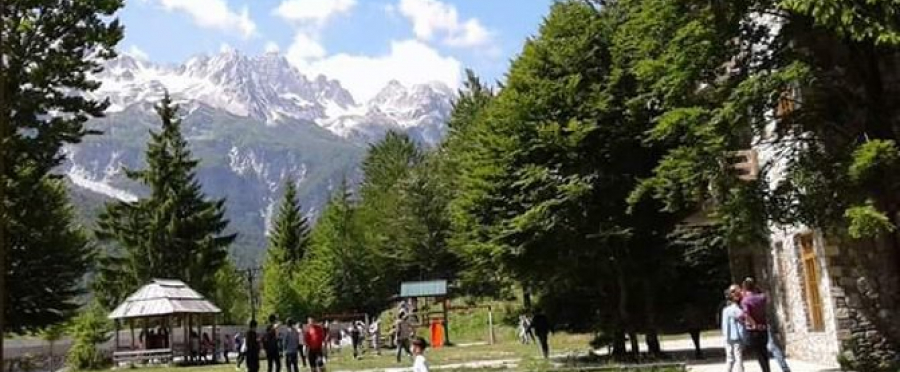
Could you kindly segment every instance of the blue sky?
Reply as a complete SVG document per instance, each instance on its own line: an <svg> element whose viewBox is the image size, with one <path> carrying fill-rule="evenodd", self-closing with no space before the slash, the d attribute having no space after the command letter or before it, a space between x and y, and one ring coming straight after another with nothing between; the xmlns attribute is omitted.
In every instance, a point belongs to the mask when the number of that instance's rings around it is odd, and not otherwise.
<svg viewBox="0 0 900 372"><path fill-rule="evenodd" d="M338 79L360 100L367 99L392 78L411 85L436 79L456 88L464 68L471 68L488 81L502 79L511 59L519 52L525 39L535 33L554 0L128 0L120 16L126 28L126 36L119 48L156 62L179 63L196 54L214 54L225 48L233 48L252 56L274 50L286 56L293 65L309 76L321 74Z"/></svg>

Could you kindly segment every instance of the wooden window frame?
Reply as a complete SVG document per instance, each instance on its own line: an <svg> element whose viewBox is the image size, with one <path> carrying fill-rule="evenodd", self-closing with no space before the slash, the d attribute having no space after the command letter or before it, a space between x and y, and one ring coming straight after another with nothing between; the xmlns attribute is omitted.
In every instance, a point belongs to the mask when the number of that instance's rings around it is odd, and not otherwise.
<svg viewBox="0 0 900 372"><path fill-rule="evenodd" d="M812 332L821 332L825 331L823 304L819 283L821 279L821 271L818 262L818 255L816 254L815 243L813 234L803 234L798 236L798 241L800 257L800 263L803 270L802 283L806 305L806 310L809 330Z"/></svg>

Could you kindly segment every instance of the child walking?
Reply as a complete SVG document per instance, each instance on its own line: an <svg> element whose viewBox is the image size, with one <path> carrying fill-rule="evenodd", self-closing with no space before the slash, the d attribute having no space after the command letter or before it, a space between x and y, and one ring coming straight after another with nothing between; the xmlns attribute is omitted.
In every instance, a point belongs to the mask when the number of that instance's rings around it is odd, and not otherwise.
<svg viewBox="0 0 900 372"><path fill-rule="evenodd" d="M744 372L742 359L744 338L744 326L742 322L743 312L739 305L741 300L742 292L740 286L733 285L724 291L727 303L722 311L721 318L721 328L725 343L725 347L727 366L727 372Z"/></svg>
<svg viewBox="0 0 900 372"><path fill-rule="evenodd" d="M411 343L412 347L412 352L414 356L413 372L429 372L428 365L424 355L424 350L428 347L428 343L424 339L420 337L416 337Z"/></svg>

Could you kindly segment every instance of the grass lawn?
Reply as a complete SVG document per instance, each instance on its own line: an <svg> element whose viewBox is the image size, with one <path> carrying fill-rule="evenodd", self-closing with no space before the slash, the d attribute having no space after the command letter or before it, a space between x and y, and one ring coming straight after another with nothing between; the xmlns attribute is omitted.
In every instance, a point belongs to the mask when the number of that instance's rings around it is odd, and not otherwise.
<svg viewBox="0 0 900 372"><path fill-rule="evenodd" d="M547 365L540 357L540 352L536 344L524 345L518 343L513 339L507 339L494 345L473 345L448 347L437 349L429 349L426 354L430 365L434 366L491 360L522 360L519 367L524 367L529 370L545 370ZM410 357L405 356L401 363L396 362L394 350L385 349L380 356L370 353L366 353L358 360L353 359L351 350L345 349L338 353L333 353L328 360L327 367L329 371L375 369L405 367L411 367L412 361ZM551 353L558 354L587 351L590 337L586 335L555 334L550 339ZM226 365L199 366L193 367L154 367L140 368L155 372L235 372L234 364ZM266 371L266 362L261 360L261 370Z"/></svg>

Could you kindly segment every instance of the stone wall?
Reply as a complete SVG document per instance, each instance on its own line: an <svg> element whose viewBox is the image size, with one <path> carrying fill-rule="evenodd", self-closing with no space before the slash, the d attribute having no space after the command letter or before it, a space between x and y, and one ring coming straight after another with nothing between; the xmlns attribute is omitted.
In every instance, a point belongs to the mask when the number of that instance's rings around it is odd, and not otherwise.
<svg viewBox="0 0 900 372"><path fill-rule="evenodd" d="M798 236L812 232L801 228L775 229L772 238L772 248L769 252L767 269L772 273L769 282L774 284L771 292L775 306L775 313L779 322L778 326L786 353L789 357L820 364L837 365L837 357L840 350L838 339L839 326L835 320L836 310L833 304L832 282L828 262L829 252L823 247L822 240L814 233L813 238L819 272L818 290L822 301L823 329L813 329L804 283L804 273Z"/></svg>
<svg viewBox="0 0 900 372"><path fill-rule="evenodd" d="M833 288L828 259L830 252L824 246L820 237L813 233L819 273L818 289L821 297L824 328L819 330L813 329L804 286L804 269L802 263L798 236L811 233L808 229L793 227L789 228L779 227L772 230L770 250L762 250L753 258L758 262L756 274L770 295L774 310L773 324L777 327L778 340L789 357L819 364L836 366L841 344L838 342L839 324L835 321L838 311L834 306Z"/></svg>
<svg viewBox="0 0 900 372"><path fill-rule="evenodd" d="M755 276L764 291L769 292L774 311L772 322L778 330L778 340L790 358L821 364L836 366L841 355L851 356L848 352L856 349L856 357L865 356L872 363L896 362L900 356L895 342L900 326L898 314L900 299L900 274L897 269L896 251L883 242L855 243L851 244L825 240L820 233L800 227L780 227L772 227L769 249L736 249L732 251L732 269L735 282L747 276ZM812 326L804 283L804 272L799 236L812 234L819 273L818 288L822 302L823 328L816 331ZM848 348L849 340L855 340L856 346Z"/></svg>
<svg viewBox="0 0 900 372"><path fill-rule="evenodd" d="M894 372L900 365L900 350L897 345L900 323L896 315L900 307L900 273L898 265L896 248L892 247L886 239L860 242L843 243L839 249L836 245L830 249L836 252L830 259L832 281L837 284L833 289L834 305L837 309L836 320L841 328L837 336L843 345L843 353L845 357L873 365L866 368L854 367L860 370L872 370L877 365L882 364Z"/></svg>

